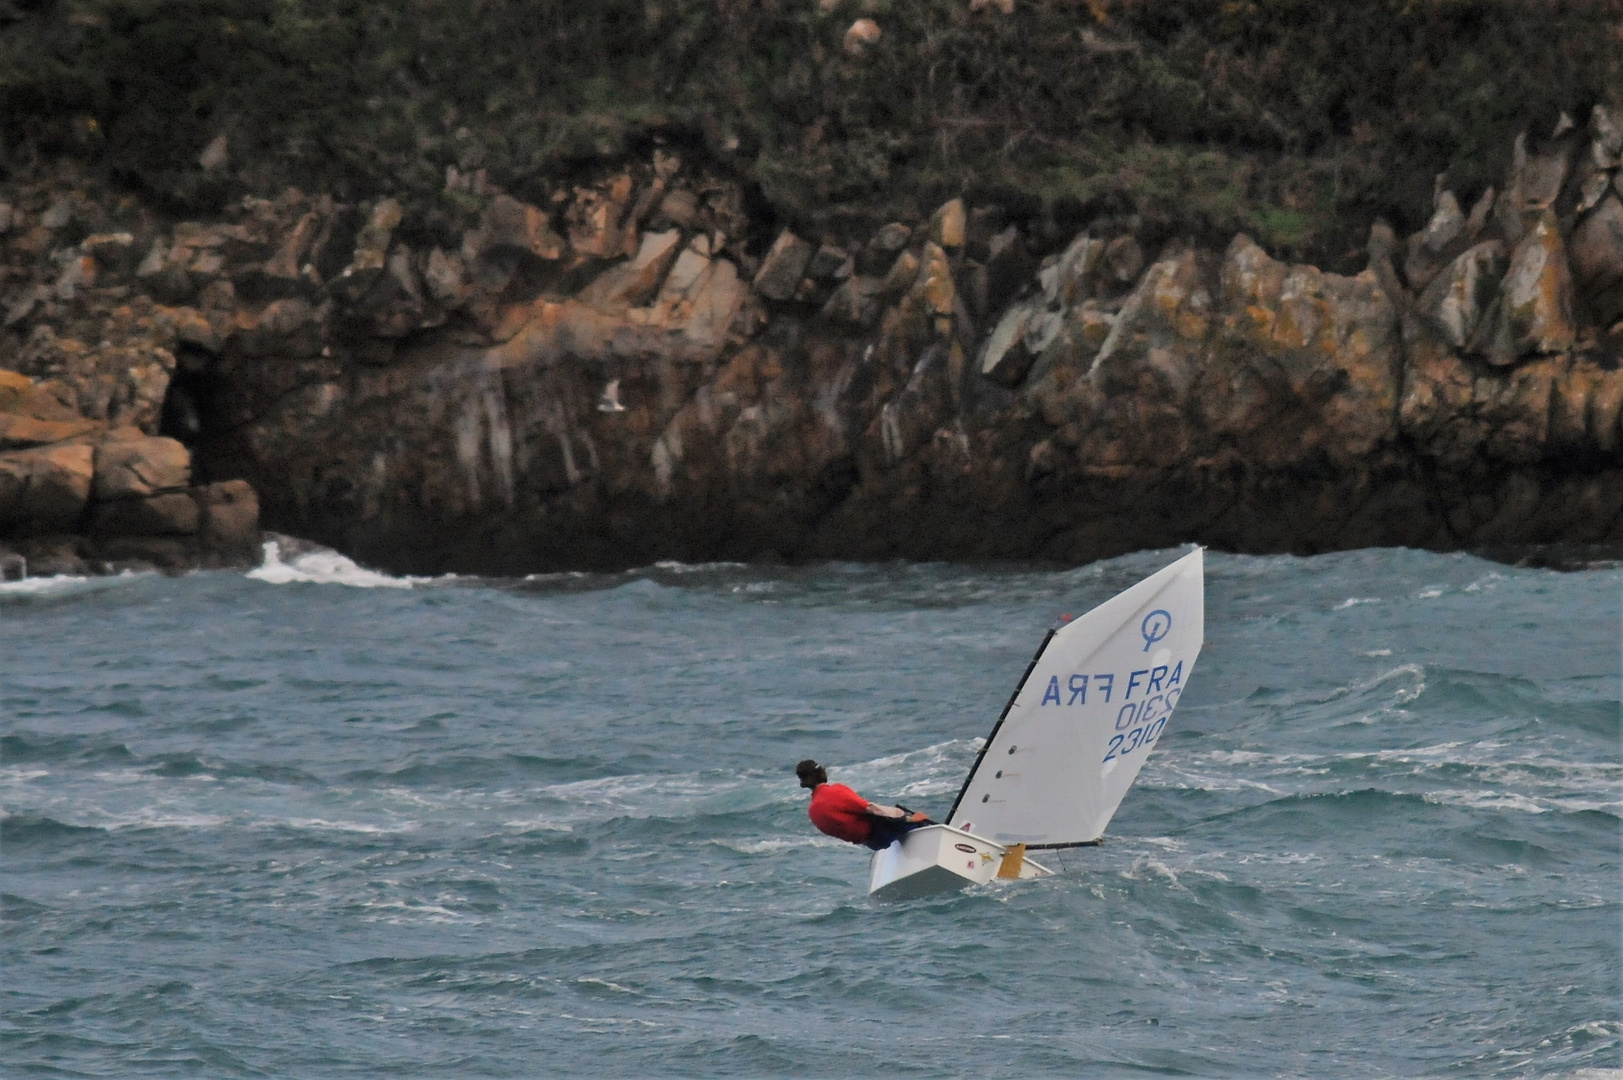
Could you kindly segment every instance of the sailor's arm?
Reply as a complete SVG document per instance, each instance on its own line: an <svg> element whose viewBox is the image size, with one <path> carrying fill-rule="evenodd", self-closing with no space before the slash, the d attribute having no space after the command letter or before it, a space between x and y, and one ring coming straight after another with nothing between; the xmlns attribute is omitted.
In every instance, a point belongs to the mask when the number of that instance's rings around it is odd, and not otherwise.
<svg viewBox="0 0 1623 1080"><path fill-rule="evenodd" d="M901 819L910 822L925 822L930 820L922 813L908 811L901 807L877 804L869 802L866 807L866 812L871 816L890 819Z"/></svg>

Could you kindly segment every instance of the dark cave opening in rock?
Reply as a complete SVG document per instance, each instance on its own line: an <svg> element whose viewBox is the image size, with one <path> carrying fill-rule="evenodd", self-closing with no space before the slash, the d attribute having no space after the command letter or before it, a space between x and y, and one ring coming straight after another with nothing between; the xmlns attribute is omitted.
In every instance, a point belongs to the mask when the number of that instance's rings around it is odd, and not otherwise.
<svg viewBox="0 0 1623 1080"><path fill-rule="evenodd" d="M185 445L192 455L193 483L198 484L210 483L216 478L209 475L206 455L202 452L205 443L217 430L217 424L211 422L214 413L212 408L221 380L211 369L215 359L205 351L183 344L177 350L177 364L163 401L158 434L175 439Z"/></svg>

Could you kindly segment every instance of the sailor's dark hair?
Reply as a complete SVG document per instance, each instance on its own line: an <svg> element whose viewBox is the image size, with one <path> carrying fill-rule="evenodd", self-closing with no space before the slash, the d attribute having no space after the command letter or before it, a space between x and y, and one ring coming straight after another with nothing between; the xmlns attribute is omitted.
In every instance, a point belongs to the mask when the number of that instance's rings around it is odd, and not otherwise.
<svg viewBox="0 0 1623 1080"><path fill-rule="evenodd" d="M826 769L813 759L805 759L797 764L795 771L800 780L802 787L814 787L827 781Z"/></svg>

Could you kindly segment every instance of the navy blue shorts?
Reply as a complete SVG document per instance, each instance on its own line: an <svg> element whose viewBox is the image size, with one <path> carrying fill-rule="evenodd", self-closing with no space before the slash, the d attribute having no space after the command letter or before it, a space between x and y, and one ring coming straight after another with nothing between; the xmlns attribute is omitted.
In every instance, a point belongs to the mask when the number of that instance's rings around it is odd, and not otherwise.
<svg viewBox="0 0 1623 1080"><path fill-rule="evenodd" d="M875 818L873 822L873 827L869 837L863 844L876 851L883 850L908 833L932 822L908 822L902 819Z"/></svg>

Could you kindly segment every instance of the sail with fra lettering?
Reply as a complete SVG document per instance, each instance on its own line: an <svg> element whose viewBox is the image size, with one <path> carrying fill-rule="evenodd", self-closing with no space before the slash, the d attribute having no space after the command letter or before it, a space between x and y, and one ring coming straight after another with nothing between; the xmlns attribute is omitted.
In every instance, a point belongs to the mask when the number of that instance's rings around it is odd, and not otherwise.
<svg viewBox="0 0 1623 1080"><path fill-rule="evenodd" d="M1175 711L1203 642L1204 604L1203 551L1197 549L1078 618L1048 633L982 748L944 824L921 826L872 856L869 895L880 902L912 899L994 880L1046 877L1054 871L1027 856L1027 851L1097 843Z"/></svg>
<svg viewBox="0 0 1623 1080"><path fill-rule="evenodd" d="M988 739L947 819L949 824L1003 844L1024 843L1031 849L1097 842L1172 716L1203 643L1203 552L1198 549L1051 633Z"/></svg>

